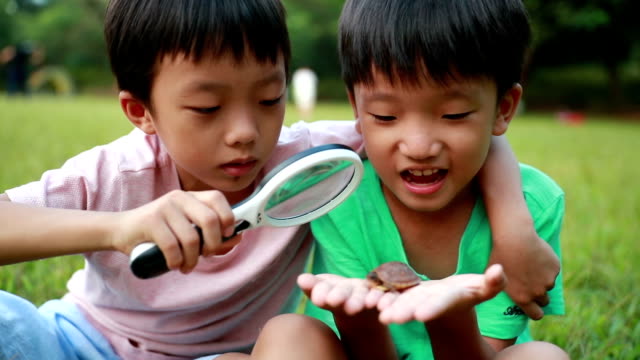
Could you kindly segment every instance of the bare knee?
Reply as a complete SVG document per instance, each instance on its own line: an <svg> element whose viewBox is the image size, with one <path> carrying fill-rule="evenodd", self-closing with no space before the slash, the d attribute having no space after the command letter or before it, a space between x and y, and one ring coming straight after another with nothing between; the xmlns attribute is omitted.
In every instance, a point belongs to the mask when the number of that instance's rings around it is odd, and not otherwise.
<svg viewBox="0 0 640 360"><path fill-rule="evenodd" d="M521 360L532 359L559 360L569 360L570 358L564 350L557 346L547 342L535 341L525 343L511 346L500 352L496 359L504 360L509 359L517 359Z"/></svg>
<svg viewBox="0 0 640 360"><path fill-rule="evenodd" d="M295 336L296 338L301 334L308 336L314 337L318 336L331 338L336 336L335 335L332 330L325 324L319 320L304 315L294 314L283 314L270 319L265 325L261 332L261 336L269 337L271 341L279 338L291 340L291 336Z"/></svg>
<svg viewBox="0 0 640 360"><path fill-rule="evenodd" d="M254 348L252 356L271 354L286 349L287 353L279 358L296 358L294 357L309 359L319 358L336 359L341 359L343 352L340 340L336 336L332 329L322 322L316 319L307 316L295 314L285 314L274 317L267 322L261 332ZM259 356L261 359L266 357Z"/></svg>

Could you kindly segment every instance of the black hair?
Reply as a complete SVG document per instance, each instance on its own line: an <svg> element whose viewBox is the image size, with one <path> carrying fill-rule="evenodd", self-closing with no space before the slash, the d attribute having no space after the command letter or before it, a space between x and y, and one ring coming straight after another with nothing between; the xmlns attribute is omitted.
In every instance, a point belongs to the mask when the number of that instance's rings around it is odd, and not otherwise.
<svg viewBox="0 0 640 360"><path fill-rule="evenodd" d="M417 86L422 77L445 86L451 81L469 78L486 77L495 81L499 97L520 80L525 54L530 43L531 33L527 12L521 0L347 0L340 19L339 38L340 57L343 78L351 93L355 84L371 85L373 69L385 75L391 83L398 81L411 86Z"/></svg>
<svg viewBox="0 0 640 360"><path fill-rule="evenodd" d="M129 91L138 99L150 106L151 89L156 65L165 55L175 56L183 54L197 62L205 56L220 56L230 51L239 63L248 51L261 63L270 62L275 64L279 56L283 56L287 77L289 76L290 44L284 7L279 0L111 0L107 8L104 31L112 70L117 80L120 89Z"/></svg>

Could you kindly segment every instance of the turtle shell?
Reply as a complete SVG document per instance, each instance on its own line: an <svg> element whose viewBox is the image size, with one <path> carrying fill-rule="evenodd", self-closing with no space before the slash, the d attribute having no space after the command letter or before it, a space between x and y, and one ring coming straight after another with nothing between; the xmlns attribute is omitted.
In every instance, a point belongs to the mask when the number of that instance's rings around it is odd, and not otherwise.
<svg viewBox="0 0 640 360"><path fill-rule="evenodd" d="M370 272L367 276L367 281L370 287L375 287L385 291L403 291L420 283L421 279L407 264L396 261L383 263Z"/></svg>

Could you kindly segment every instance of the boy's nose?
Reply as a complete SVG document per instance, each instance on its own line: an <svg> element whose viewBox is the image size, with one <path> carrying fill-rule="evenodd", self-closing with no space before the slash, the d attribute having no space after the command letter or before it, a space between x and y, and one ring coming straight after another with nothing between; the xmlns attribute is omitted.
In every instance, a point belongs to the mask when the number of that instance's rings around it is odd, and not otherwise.
<svg viewBox="0 0 640 360"><path fill-rule="evenodd" d="M410 133L400 142L399 148L402 154L414 160L423 160L438 156L443 148L443 144L435 137L425 133Z"/></svg>
<svg viewBox="0 0 640 360"><path fill-rule="evenodd" d="M249 144L255 141L259 134L258 130L257 121L251 114L246 114L246 113L241 116L236 117L228 121L227 129L225 139L227 145L231 146L240 144L242 145Z"/></svg>

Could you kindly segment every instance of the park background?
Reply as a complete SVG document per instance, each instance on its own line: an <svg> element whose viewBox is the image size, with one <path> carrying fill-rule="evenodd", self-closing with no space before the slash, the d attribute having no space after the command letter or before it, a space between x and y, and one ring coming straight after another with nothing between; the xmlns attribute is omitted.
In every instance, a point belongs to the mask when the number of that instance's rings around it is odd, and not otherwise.
<svg viewBox="0 0 640 360"><path fill-rule="evenodd" d="M520 161L536 166L553 177L566 191L567 211L562 235L563 269L567 316L549 317L532 325L536 338L554 342L567 350L573 359L640 359L640 293L634 288L640 284L640 272L633 261L640 258L638 239L640 227L640 162L637 157L640 131L640 26L636 25L640 2L633 0L524 0L531 14L534 38L524 77L524 109L511 126L508 137ZM47 169L59 167L68 158L93 146L111 141L131 130L131 126L120 112L114 82L109 69L101 31L106 0L0 0L0 47L21 43L43 51L47 56L32 68L31 95L27 97L4 96L4 67L0 65L0 151L3 161L0 176L0 191L37 179ZM293 49L292 69L303 66L313 67L319 78L318 98L320 102L311 119L348 119L352 116L340 78L336 50L336 28L343 0L283 0L288 11L288 21ZM82 266L82 257L72 256L0 267L0 289L18 294L38 304L64 294L66 281L71 273ZM301 117L291 105L287 111L286 121L289 125Z"/></svg>

